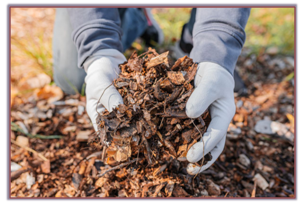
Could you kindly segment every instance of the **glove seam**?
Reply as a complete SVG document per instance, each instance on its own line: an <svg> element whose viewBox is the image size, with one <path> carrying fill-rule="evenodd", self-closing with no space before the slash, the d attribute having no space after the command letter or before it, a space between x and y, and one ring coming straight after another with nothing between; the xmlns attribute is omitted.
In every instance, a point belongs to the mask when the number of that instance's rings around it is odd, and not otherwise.
<svg viewBox="0 0 302 204"><path fill-rule="evenodd" d="M88 57L85 60L83 64L84 68L84 69L88 75L88 70L91 65L96 61L102 58L108 58L112 64L116 64L112 61L116 60L120 60L118 59L124 57L123 61L124 60L126 60L125 56L122 53L115 49L98 49L98 50ZM105 55L100 53L99 55L98 53L99 51L103 51L101 50L107 50L108 52L112 52L113 55L109 56L110 55ZM94 59L92 58L96 58L90 62L87 66L85 66L84 65L86 63L87 63L89 59ZM119 65L117 62L117 66ZM87 67L87 69L85 68L86 67ZM115 52L117 53L114 53ZM118 56L119 55L121 56Z"/></svg>

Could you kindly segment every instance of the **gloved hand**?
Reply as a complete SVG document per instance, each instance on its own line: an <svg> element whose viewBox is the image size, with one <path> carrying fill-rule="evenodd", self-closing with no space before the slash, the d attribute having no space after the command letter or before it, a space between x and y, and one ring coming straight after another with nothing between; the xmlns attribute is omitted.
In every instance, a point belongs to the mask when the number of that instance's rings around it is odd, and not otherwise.
<svg viewBox="0 0 302 204"><path fill-rule="evenodd" d="M105 49L97 52L91 56L86 60L84 64L84 68L87 73L85 80L86 84L86 106L87 112L93 124L95 131L97 131L97 127L96 120L98 113L102 113L106 108L108 111L112 111L112 109L118 105L123 103L123 99L113 85L107 88L118 76L120 72L118 65L126 61L126 59L123 54L116 50L112 49ZM101 100L99 100L101 96Z"/></svg>
<svg viewBox="0 0 302 204"><path fill-rule="evenodd" d="M187 172L192 175L202 172L213 164L224 149L227 129L235 113L235 107L233 90L234 88L234 80L232 75L224 68L217 64L209 62L203 62L198 65L198 69L194 81L195 88L186 105L186 115L192 118L199 117L208 107L211 115L211 121L206 133L203 135L204 145L204 156L211 151L212 159L200 168L201 167L192 164L202 159L203 155L203 144L202 139L191 147L187 153L187 159L190 163L187 167Z"/></svg>

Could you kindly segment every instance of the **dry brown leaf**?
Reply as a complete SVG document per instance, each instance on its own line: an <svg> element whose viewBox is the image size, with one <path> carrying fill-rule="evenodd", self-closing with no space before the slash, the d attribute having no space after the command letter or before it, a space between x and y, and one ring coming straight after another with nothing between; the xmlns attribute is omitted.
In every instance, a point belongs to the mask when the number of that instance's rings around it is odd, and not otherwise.
<svg viewBox="0 0 302 204"><path fill-rule="evenodd" d="M34 93L35 93L36 100L40 100L42 99L47 100L50 105L51 103L59 100L63 98L63 93L61 89L59 88L60 87L47 85L42 88L37 90L36 89Z"/></svg>

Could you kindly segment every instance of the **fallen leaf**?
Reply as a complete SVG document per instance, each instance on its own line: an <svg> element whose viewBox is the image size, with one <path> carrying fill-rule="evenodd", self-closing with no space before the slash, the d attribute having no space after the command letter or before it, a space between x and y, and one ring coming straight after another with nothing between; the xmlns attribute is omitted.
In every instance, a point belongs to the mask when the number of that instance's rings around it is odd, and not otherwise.
<svg viewBox="0 0 302 204"><path fill-rule="evenodd" d="M269 185L265 179L258 173L254 176L253 181L254 179L254 181L257 185L258 186L263 190L265 190Z"/></svg>
<svg viewBox="0 0 302 204"><path fill-rule="evenodd" d="M28 137L22 136L17 136L16 142L21 146L24 147L28 147L29 145L29 141Z"/></svg>
<svg viewBox="0 0 302 204"><path fill-rule="evenodd" d="M35 90L35 94L36 100L40 100L42 99L47 100L49 104L50 104L63 98L63 93L60 87L47 85L43 87L43 88Z"/></svg>
<svg viewBox="0 0 302 204"><path fill-rule="evenodd" d="M41 74L38 74L29 78L26 77L21 79L18 85L22 90L26 90L31 89L41 88L47 85L51 82L51 78L47 75L43 73L39 73Z"/></svg>
<svg viewBox="0 0 302 204"><path fill-rule="evenodd" d="M288 113L286 115L287 117L290 122L292 128L294 128L295 123L295 119L293 115Z"/></svg>
<svg viewBox="0 0 302 204"><path fill-rule="evenodd" d="M46 161L44 161L41 165L41 169L43 173L50 173L50 161L48 160Z"/></svg>

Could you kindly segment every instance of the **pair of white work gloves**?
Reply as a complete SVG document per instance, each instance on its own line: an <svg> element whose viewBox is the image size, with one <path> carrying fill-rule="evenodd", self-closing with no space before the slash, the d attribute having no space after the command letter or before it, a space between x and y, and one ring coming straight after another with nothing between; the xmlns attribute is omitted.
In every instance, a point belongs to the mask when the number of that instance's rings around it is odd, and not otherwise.
<svg viewBox="0 0 302 204"><path fill-rule="evenodd" d="M186 113L189 118L198 118L208 107L212 118L206 133L203 136L205 150L203 151L203 142L201 140L192 146L187 153L187 160L192 163L198 162L207 153L211 152L212 158L207 164L201 167L191 164L187 165L187 172L192 175L199 173L210 167L216 160L224 149L226 138L226 132L235 112L234 96L233 92L234 86L234 80L232 75L224 68L217 64L210 62L203 62L198 64L198 68L194 82L195 88L186 105ZM114 86L109 86L118 76L120 72L118 65L126 61L124 55L118 51L113 49L105 49L97 52L85 61L84 65L87 75L85 80L86 84L86 98L87 102L86 109L95 129L97 132L96 118L99 111L100 113L106 109L110 111L115 107L124 102L119 93ZM102 94L101 101L98 100Z"/></svg>

